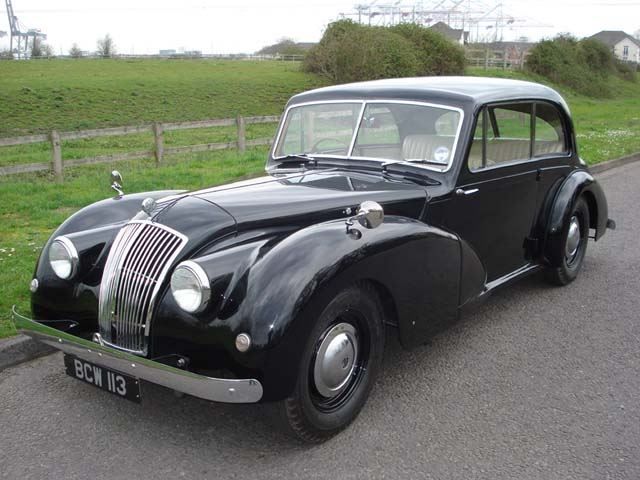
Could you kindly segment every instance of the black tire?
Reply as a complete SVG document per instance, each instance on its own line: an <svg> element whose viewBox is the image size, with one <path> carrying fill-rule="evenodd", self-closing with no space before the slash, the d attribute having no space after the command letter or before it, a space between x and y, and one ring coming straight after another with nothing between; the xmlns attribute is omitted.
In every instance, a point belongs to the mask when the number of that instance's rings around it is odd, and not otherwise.
<svg viewBox="0 0 640 480"><path fill-rule="evenodd" d="M562 248L561 256L562 260L560 266L553 268L551 267L546 270L546 278L551 284L562 286L569 284L576 278L582 267L587 249L590 219L588 206L584 198L580 197L576 202L569 217L568 223L563 227ZM568 243L572 221L577 220L579 226L578 230L580 235L579 242L573 254L573 249L570 249Z"/></svg>
<svg viewBox="0 0 640 480"><path fill-rule="evenodd" d="M310 334L299 368L297 381L293 394L276 405L281 422L288 433L306 442L318 443L324 441L342 430L355 419L364 405L373 386L381 365L385 341L385 335L383 311L375 289L367 284L351 286L341 292L324 308ZM350 332L354 329L357 333L357 349L346 353L340 364L346 370L345 363L351 353L353 365L349 365L349 373L344 372L344 385L339 393L332 397L323 396L317 388L318 377L314 371L317 364L316 360L323 345L331 344L330 338L336 338L335 332L346 328ZM327 353L321 358L329 358Z"/></svg>

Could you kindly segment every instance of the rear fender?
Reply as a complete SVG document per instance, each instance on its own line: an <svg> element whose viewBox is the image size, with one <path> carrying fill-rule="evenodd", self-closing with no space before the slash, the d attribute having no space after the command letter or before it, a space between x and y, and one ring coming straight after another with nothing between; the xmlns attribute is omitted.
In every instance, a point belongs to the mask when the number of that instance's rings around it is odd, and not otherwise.
<svg viewBox="0 0 640 480"><path fill-rule="evenodd" d="M595 241L599 240L606 232L608 217L608 208L606 198L600 185L587 170L575 170L561 184L555 195L546 225L543 250L544 258L551 266L556 267L561 265L562 259L564 231L567 227L572 210L578 198L583 196L588 204L590 216L590 228L595 230Z"/></svg>

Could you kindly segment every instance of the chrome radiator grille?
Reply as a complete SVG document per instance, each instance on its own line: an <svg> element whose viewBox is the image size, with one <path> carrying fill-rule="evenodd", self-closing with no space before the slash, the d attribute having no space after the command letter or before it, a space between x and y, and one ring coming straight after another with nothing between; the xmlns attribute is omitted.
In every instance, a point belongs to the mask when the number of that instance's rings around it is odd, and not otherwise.
<svg viewBox="0 0 640 480"><path fill-rule="evenodd" d="M185 236L165 226L145 221L133 221L122 228L114 241L106 263L100 287L99 300L99 321L100 333L104 341L113 346L136 353L146 355L148 344L147 340L155 299L169 268L188 239Z"/></svg>

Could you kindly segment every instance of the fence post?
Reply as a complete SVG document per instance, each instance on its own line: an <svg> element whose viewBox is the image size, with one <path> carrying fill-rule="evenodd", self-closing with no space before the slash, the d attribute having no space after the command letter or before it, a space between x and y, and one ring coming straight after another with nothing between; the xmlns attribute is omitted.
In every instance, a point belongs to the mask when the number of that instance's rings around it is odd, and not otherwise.
<svg viewBox="0 0 640 480"><path fill-rule="evenodd" d="M507 50L505 49L503 53L503 69L507 69Z"/></svg>
<svg viewBox="0 0 640 480"><path fill-rule="evenodd" d="M489 51L490 50L486 49L485 54L485 64L484 68L487 69L488 69L489 63Z"/></svg>
<svg viewBox="0 0 640 480"><path fill-rule="evenodd" d="M163 126L161 123L153 123L154 143L155 145L154 150L154 154L156 162L156 165L161 165L163 158L164 147Z"/></svg>
<svg viewBox="0 0 640 480"><path fill-rule="evenodd" d="M237 127L237 133L238 137L237 142L237 147L240 153L245 152L246 148L246 128L245 121L244 117L238 115L236 119Z"/></svg>
<svg viewBox="0 0 640 480"><path fill-rule="evenodd" d="M57 181L62 183L63 179L63 167L61 149L61 141L60 136L58 132L54 130L50 134L50 138L52 149L52 170Z"/></svg>

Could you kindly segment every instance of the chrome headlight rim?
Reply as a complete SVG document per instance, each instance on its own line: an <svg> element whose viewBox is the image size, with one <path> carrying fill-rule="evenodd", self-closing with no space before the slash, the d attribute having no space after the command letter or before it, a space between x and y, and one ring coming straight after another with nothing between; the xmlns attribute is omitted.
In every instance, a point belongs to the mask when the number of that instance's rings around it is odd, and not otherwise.
<svg viewBox="0 0 640 480"><path fill-rule="evenodd" d="M172 274L171 279L171 291L174 299L179 307L184 311L188 313L197 313L202 311L207 306L210 299L211 290L209 277L201 266L197 263L191 260L187 260L177 265ZM200 300L198 305L193 308L185 308L185 306L177 296L174 280L176 273L181 270L185 270L190 273L197 282L199 289Z"/></svg>
<svg viewBox="0 0 640 480"><path fill-rule="evenodd" d="M75 276L78 270L79 260L79 255L75 246L71 240L63 235L55 238L50 247L48 252L49 258L49 263L56 276L64 280L70 280ZM58 270L54 266L51 257L51 252L54 245L61 245L67 255L69 263L70 263L69 274L65 276L60 274Z"/></svg>

